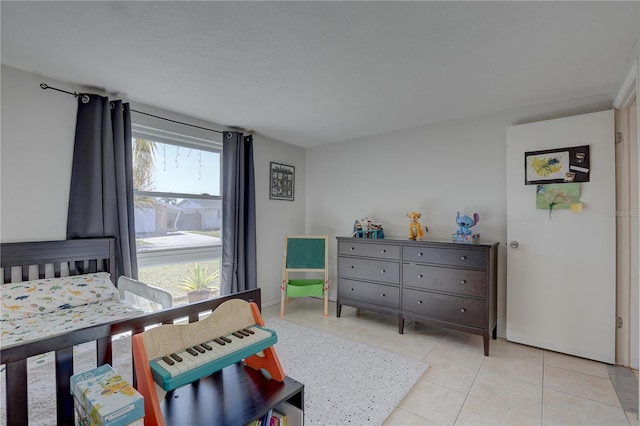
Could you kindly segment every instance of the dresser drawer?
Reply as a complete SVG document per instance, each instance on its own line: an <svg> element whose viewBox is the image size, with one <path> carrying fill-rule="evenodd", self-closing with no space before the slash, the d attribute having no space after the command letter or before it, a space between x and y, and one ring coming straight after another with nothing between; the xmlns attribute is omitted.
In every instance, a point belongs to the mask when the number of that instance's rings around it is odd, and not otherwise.
<svg viewBox="0 0 640 426"><path fill-rule="evenodd" d="M342 277L376 281L393 284L399 284L400 270L399 262L393 262L380 260L358 259L360 258L339 257L338 264L338 276Z"/></svg>
<svg viewBox="0 0 640 426"><path fill-rule="evenodd" d="M407 289L403 289L402 296L402 305L404 311L436 318L461 324L477 327L485 327L486 323L486 302L462 297L444 295L423 291Z"/></svg>
<svg viewBox="0 0 640 426"><path fill-rule="evenodd" d="M400 291L399 287L357 281L345 279L338 279L338 295L342 298L352 299L364 302L383 306L395 309L399 309L400 305Z"/></svg>
<svg viewBox="0 0 640 426"><path fill-rule="evenodd" d="M402 255L405 262L416 262L440 264L449 266L474 268L486 270L486 254L484 251L440 248L404 246Z"/></svg>
<svg viewBox="0 0 640 426"><path fill-rule="evenodd" d="M472 296L483 297L487 297L487 278L485 272L424 265L404 263L403 266L403 286L416 287L423 289L434 290Z"/></svg>
<svg viewBox="0 0 640 426"><path fill-rule="evenodd" d="M378 258L383 259L389 259L396 260L400 258L400 246L396 245L369 243L358 242L355 238L353 242L339 242L338 247L338 255L346 255Z"/></svg>

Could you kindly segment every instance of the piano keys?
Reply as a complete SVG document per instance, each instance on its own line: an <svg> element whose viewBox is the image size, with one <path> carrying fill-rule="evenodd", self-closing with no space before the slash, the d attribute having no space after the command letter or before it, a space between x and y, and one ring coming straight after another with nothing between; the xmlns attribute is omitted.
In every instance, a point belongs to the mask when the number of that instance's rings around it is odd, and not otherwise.
<svg viewBox="0 0 640 426"><path fill-rule="evenodd" d="M165 355L149 361L149 363L154 381L167 392L218 371L227 366L242 360L274 345L278 340L275 332L256 324L231 332L185 348L170 354Z"/></svg>

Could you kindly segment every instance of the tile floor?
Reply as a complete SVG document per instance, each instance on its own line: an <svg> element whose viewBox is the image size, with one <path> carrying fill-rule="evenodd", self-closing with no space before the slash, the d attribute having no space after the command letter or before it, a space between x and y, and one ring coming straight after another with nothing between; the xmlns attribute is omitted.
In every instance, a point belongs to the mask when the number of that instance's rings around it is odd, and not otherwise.
<svg viewBox="0 0 640 426"><path fill-rule="evenodd" d="M385 425L627 425L640 425L636 413L624 411L614 389L605 364L518 344L508 342L503 339L491 340L490 357L483 356L482 337L412 322L407 324L404 335L400 335L397 330L396 318L343 306L341 319L335 317L335 303L331 304L329 318L322 317L322 301L317 298L294 299L286 305L286 320L385 349L429 364L429 368L386 421ZM268 327L268 317L279 315L279 304L263 308L263 315Z"/></svg>

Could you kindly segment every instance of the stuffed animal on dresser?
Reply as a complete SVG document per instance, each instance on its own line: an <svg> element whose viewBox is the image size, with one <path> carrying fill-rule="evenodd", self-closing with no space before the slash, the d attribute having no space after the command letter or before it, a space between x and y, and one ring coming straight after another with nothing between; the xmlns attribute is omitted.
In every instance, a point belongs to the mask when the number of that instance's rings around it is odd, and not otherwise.
<svg viewBox="0 0 640 426"><path fill-rule="evenodd" d="M409 227L408 238L412 240L423 240L424 232L420 223L417 219L421 218L421 213L413 211L408 213L406 217L410 219ZM428 231L426 227L424 228Z"/></svg>
<svg viewBox="0 0 640 426"><path fill-rule="evenodd" d="M473 219L467 215L461 216L457 211L456 222L459 228L457 231L457 234L462 235L472 235L471 227L475 226L479 221L479 217L478 213L474 213Z"/></svg>

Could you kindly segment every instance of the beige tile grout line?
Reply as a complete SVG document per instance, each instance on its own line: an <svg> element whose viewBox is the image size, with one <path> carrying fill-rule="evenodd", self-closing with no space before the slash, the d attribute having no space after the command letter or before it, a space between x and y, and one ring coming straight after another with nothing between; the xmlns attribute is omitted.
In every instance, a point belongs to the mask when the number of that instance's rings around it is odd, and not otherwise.
<svg viewBox="0 0 640 426"><path fill-rule="evenodd" d="M477 370L474 378L472 383L467 392L465 398L455 419L453 423L454 426L457 422L461 413L465 406L470 395L471 390L475 384L476 381L480 371L481 370L486 358L486 356L485 356L482 361L482 362Z"/></svg>
<svg viewBox="0 0 640 426"><path fill-rule="evenodd" d="M542 351L542 369L541 392L541 403L540 418L540 422L541 426L544 425L544 413L545 407L544 400L545 378L545 370L546 366L545 361L546 352L543 348Z"/></svg>

